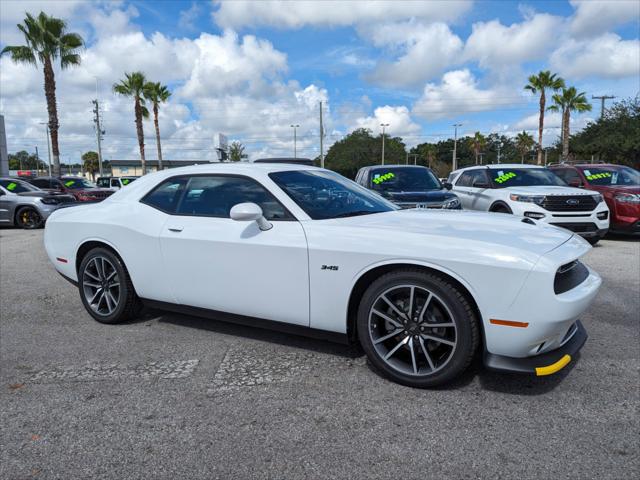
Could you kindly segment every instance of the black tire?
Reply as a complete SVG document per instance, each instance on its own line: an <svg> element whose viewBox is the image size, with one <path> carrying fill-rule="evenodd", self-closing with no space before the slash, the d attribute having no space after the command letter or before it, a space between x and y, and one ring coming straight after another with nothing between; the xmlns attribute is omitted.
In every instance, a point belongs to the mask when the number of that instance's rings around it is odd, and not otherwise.
<svg viewBox="0 0 640 480"><path fill-rule="evenodd" d="M509 206L505 204L499 203L494 205L490 208L490 212L499 213L509 214L513 214L513 213Z"/></svg>
<svg viewBox="0 0 640 480"><path fill-rule="evenodd" d="M360 302L357 318L357 332L359 340L372 365L386 377L397 383L416 388L426 388L439 386L451 381L465 371L473 359L479 344L479 327L473 307L467 297L459 288L443 277L417 269L402 269L385 274L373 282L365 292ZM380 318L373 312L378 310L376 305L385 305L380 303L381 296L387 296L388 292L410 287L414 286L411 292L419 290L433 293L428 298L436 298L438 303L444 306L451 315L455 336L455 346L450 347L448 359L435 369L431 358L426 366L427 358L434 353L427 354L424 344L433 341L429 340L420 340L422 328L419 324L409 322L416 331L404 330L394 337L381 343L379 338L374 346L374 335L387 336L382 333L373 333L379 328ZM407 358L410 354L401 350L404 348L411 353L413 372L406 373L393 366L384 358L379 346L388 341L390 346L387 354L392 350L391 346L413 336L422 346L422 364L423 374L416 370L416 361L420 362L420 351L416 352L409 349L410 343L402 347L398 351ZM424 300L423 305L429 305L429 300ZM434 364L438 363L437 358L433 356ZM436 341L436 349L440 347ZM410 311L411 307L402 312Z"/></svg>
<svg viewBox="0 0 640 480"><path fill-rule="evenodd" d="M82 303L89 314L100 323L115 324L123 322L138 316L141 309L141 303L136 294L126 267L120 258L109 249L100 247L90 250L82 260L78 272L78 287ZM105 298L102 302L97 299L98 305L90 303L88 292L100 296L99 289L105 290L104 283L95 280L96 284L103 285L95 290L93 286L94 278L101 276L94 268L97 262L103 263L102 259L111 266L106 269L102 267L103 271L112 273L118 284L117 289L117 305L110 312L106 307L107 301L111 307L111 301ZM110 292L114 291L116 287L106 287L111 288ZM105 278L109 276L106 272ZM102 310L99 309L102 304ZM115 297L114 293L111 298Z"/></svg>
<svg viewBox="0 0 640 480"><path fill-rule="evenodd" d="M601 239L600 237L588 237L590 238L585 238L592 246L596 245Z"/></svg>
<svg viewBox="0 0 640 480"><path fill-rule="evenodd" d="M18 209L16 213L15 220L16 226L17 226L23 229L36 229L42 227L44 223L42 217L38 211L34 208L29 206L25 206Z"/></svg>

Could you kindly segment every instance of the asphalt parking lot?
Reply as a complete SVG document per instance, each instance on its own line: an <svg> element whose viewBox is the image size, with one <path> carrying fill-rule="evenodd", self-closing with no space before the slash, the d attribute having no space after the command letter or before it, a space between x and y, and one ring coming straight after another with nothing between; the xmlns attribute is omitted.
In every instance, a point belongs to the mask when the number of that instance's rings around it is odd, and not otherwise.
<svg viewBox="0 0 640 480"><path fill-rule="evenodd" d="M640 337L640 242L621 238L603 240L585 260L604 277L604 286L583 321L591 336L577 361L555 376L540 378L492 374L475 365L459 382L439 390L421 391L397 385L379 377L356 350L319 341L194 318L150 311L141 320L118 326L100 325L85 313L75 288L58 276L46 258L42 245L42 231L0 230L0 342L1 454L0 477L4 479L33 478L241 478L364 478L519 478L628 479L640 476Z"/></svg>

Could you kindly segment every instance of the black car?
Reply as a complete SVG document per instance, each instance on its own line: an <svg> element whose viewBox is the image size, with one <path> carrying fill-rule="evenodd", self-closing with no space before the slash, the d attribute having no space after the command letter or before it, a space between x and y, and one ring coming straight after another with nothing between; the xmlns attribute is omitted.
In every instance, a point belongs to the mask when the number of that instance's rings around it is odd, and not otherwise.
<svg viewBox="0 0 640 480"><path fill-rule="evenodd" d="M461 209L461 203L456 195L450 192L451 185L447 183L443 184L429 168L423 166L397 165L390 166L380 165L360 168L354 180L361 185L378 193L402 208Z"/></svg>

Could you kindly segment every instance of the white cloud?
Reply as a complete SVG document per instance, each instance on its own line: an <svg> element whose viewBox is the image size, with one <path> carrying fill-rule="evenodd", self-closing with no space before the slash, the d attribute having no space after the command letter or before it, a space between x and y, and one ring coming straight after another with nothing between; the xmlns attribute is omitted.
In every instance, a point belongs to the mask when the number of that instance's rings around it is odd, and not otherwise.
<svg viewBox="0 0 640 480"><path fill-rule="evenodd" d="M640 17L640 3L636 0L611 0L603 1L581 0L570 0L571 5L575 8L575 13L571 21L570 30L573 35L579 37L592 37L600 33L603 33L616 26L630 22L637 22Z"/></svg>
<svg viewBox="0 0 640 480"><path fill-rule="evenodd" d="M463 44L462 40L452 32L445 23L436 23L425 25L410 21L400 24L392 23L360 29L365 37L369 37L377 47L385 47L403 52L398 59L392 62L380 62L376 68L367 77L370 81L390 86L408 86L417 85L441 73L448 67L459 62Z"/></svg>
<svg viewBox="0 0 640 480"><path fill-rule="evenodd" d="M190 8L180 11L179 15L178 26L181 28L188 30L195 30L195 23L201 15L201 9L199 3L193 2Z"/></svg>
<svg viewBox="0 0 640 480"><path fill-rule="evenodd" d="M300 28L307 25L324 26L345 26L385 21L394 21L412 18L428 21L453 21L471 8L472 0L436 0L426 1L394 0L345 1L339 0L302 0L294 1L272 0L254 1L238 0L229 2L213 2L220 7L212 14L217 24L225 28L238 28L263 25L285 28Z"/></svg>
<svg viewBox="0 0 640 480"><path fill-rule="evenodd" d="M382 130L381 123L390 124L385 130L386 133L393 136L400 136L414 134L422 129L420 126L412 121L409 109L405 106L391 106L387 105L374 109L374 116L358 117L349 128L349 132L358 128L365 128L371 130L374 135L380 134Z"/></svg>
<svg viewBox="0 0 640 480"><path fill-rule="evenodd" d="M424 88L423 94L413 106L412 114L428 119L435 119L447 117L456 117L464 113L486 111L498 109L502 106L511 106L514 102L523 101L518 97L514 97L514 93L502 87L487 89L480 88L477 81L468 69L445 72L440 84L428 83Z"/></svg>
<svg viewBox="0 0 640 480"><path fill-rule="evenodd" d="M501 66L510 66L526 61L542 58L558 41L562 19L548 14L535 14L521 23L515 23L509 26L504 26L498 19L487 22L475 23L472 28L472 33L467 40L465 48L465 58L478 61L482 68L495 68Z"/></svg>
<svg viewBox="0 0 640 480"><path fill-rule="evenodd" d="M589 76L608 77L618 78L628 76L640 76L640 43L639 39L631 40L623 40L617 35L613 33L607 33L596 38L581 40L570 39L563 43L550 57L550 63L553 68L568 77L580 78Z"/></svg>

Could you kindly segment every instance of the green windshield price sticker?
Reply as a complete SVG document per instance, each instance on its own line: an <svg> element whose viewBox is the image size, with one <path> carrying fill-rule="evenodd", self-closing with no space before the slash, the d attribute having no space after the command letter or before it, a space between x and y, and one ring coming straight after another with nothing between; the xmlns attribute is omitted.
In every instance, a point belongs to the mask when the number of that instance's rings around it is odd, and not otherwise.
<svg viewBox="0 0 640 480"><path fill-rule="evenodd" d="M122 179L121 181L123 185L127 185L130 181L129 179Z"/></svg>
<svg viewBox="0 0 640 480"><path fill-rule="evenodd" d="M75 182L74 180L70 180L66 182L65 181L65 186L69 187L73 185Z"/></svg>
<svg viewBox="0 0 640 480"><path fill-rule="evenodd" d="M517 176L514 172L509 172L502 174L493 180L495 181L495 182L500 184L505 182Z"/></svg>
<svg viewBox="0 0 640 480"><path fill-rule="evenodd" d="M612 173L608 172L604 172L602 173L594 174L590 174L586 176L587 180L592 180L606 178L612 177Z"/></svg>
<svg viewBox="0 0 640 480"><path fill-rule="evenodd" d="M14 182L12 182L8 184L6 188L8 189L6 190L13 191L17 186L18 185Z"/></svg>
<svg viewBox="0 0 640 480"><path fill-rule="evenodd" d="M386 181L395 177L394 173L389 172L381 175L376 174L375 178L372 179L373 183L378 184L382 183Z"/></svg>

